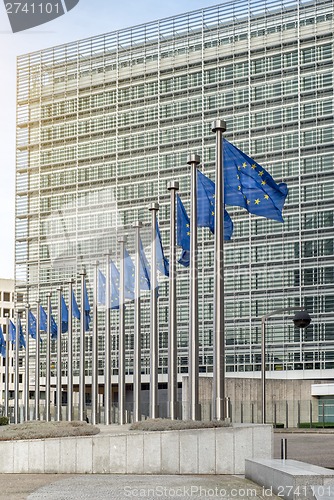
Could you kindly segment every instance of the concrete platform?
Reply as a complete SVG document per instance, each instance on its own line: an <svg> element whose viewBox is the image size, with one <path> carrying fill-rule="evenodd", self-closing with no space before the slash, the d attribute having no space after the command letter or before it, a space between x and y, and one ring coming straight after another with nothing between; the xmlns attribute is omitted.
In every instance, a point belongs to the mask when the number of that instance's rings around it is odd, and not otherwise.
<svg viewBox="0 0 334 500"><path fill-rule="evenodd" d="M334 472L333 470L294 460L270 459L246 459L245 468L245 477L266 488L272 488L272 492L283 498L289 500L313 500L317 498L324 498L326 492L331 492L331 486L334 486Z"/></svg>
<svg viewBox="0 0 334 500"><path fill-rule="evenodd" d="M99 435L87 437L75 437L19 441L0 441L0 473L25 473L90 474L169 474L173 475L186 474L245 474L245 458L271 458L273 450L273 431L270 425L236 424L230 427L154 432L131 431L120 426L106 426Z"/></svg>

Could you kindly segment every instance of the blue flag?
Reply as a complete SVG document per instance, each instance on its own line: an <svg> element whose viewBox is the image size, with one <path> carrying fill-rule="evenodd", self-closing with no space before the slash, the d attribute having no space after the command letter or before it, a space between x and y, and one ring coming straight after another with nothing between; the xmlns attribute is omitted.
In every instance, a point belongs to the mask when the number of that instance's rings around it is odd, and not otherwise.
<svg viewBox="0 0 334 500"><path fill-rule="evenodd" d="M2 357L5 357L6 355L6 345L2 329L0 324L0 353Z"/></svg>
<svg viewBox="0 0 334 500"><path fill-rule="evenodd" d="M141 239L139 240L140 256L140 289L143 290L149 290L150 288L150 271L149 266L144 250Z"/></svg>
<svg viewBox="0 0 334 500"><path fill-rule="evenodd" d="M16 327L12 321L10 319L9 326L9 330L10 340L13 345L17 344L16 343ZM26 348L26 343L24 337L21 321L19 319L19 348L23 347Z"/></svg>
<svg viewBox="0 0 334 500"><path fill-rule="evenodd" d="M61 307L62 325L62 333L66 333L68 330L68 309L64 299L63 295L61 295Z"/></svg>
<svg viewBox="0 0 334 500"><path fill-rule="evenodd" d="M112 260L110 260L110 305L111 309L119 309L119 292L120 274L116 266ZM106 276L98 269L98 304L102 305L106 305Z"/></svg>
<svg viewBox="0 0 334 500"><path fill-rule="evenodd" d="M25 342L22 326L20 319L19 322L19 345L20 349L22 347L26 348L26 340Z"/></svg>
<svg viewBox="0 0 334 500"><path fill-rule="evenodd" d="M159 229L158 220L156 223L156 230L157 234L156 243L156 251L157 267L159 271L163 274L168 277L169 275L169 263L167 259L168 258L165 258L162 244L160 231Z"/></svg>
<svg viewBox="0 0 334 500"><path fill-rule="evenodd" d="M110 260L110 278L111 284L110 282L111 304L111 309L119 309L119 294L120 278L120 274L116 266L112 260Z"/></svg>
<svg viewBox="0 0 334 500"><path fill-rule="evenodd" d="M188 267L190 263L190 221L184 206L179 195L177 193L177 245L182 248L182 254L178 262L184 266Z"/></svg>
<svg viewBox="0 0 334 500"><path fill-rule="evenodd" d="M80 320L80 310L79 310L77 302L75 296L73 289L72 291L72 316Z"/></svg>
<svg viewBox="0 0 334 500"><path fill-rule="evenodd" d="M40 330L46 332L47 330L47 314L41 304L40 306Z"/></svg>
<svg viewBox="0 0 334 500"><path fill-rule="evenodd" d="M288 189L285 183L276 184L276 183L268 172L256 162L225 139L223 139L224 171L225 197L225 203L228 205L233 205L245 208L248 212L281 222L284 222L282 215L283 206L288 193Z"/></svg>
<svg viewBox="0 0 334 500"><path fill-rule="evenodd" d="M15 344L16 338L16 328L13 322L10 319L9 324L9 334L10 342L13 344Z"/></svg>
<svg viewBox="0 0 334 500"><path fill-rule="evenodd" d="M134 299L135 277L135 268L132 260L126 248L125 250L125 260L124 264L125 274L124 278L125 284L125 291L124 289L125 298L132 300Z"/></svg>
<svg viewBox="0 0 334 500"><path fill-rule="evenodd" d="M97 301L99 305L105 305L106 301L106 278L105 276L99 268L98 270L98 275L97 280L98 278L97 289Z"/></svg>
<svg viewBox="0 0 334 500"><path fill-rule="evenodd" d="M197 227L209 227L212 233L214 233L215 219L215 183L207 177L199 170L197 170ZM225 208L224 213L224 240L230 240L233 232L233 223L228 213Z"/></svg>
<svg viewBox="0 0 334 500"><path fill-rule="evenodd" d="M36 325L36 319L33 313L29 310L28 317L28 334L34 339L36 339L37 326Z"/></svg>
<svg viewBox="0 0 334 500"><path fill-rule="evenodd" d="M57 325L51 311L51 337L53 340L57 339L58 329L57 330Z"/></svg>
<svg viewBox="0 0 334 500"><path fill-rule="evenodd" d="M85 331L88 331L91 318L90 317L90 306L89 301L86 284L86 280L84 280L84 304L85 322Z"/></svg>

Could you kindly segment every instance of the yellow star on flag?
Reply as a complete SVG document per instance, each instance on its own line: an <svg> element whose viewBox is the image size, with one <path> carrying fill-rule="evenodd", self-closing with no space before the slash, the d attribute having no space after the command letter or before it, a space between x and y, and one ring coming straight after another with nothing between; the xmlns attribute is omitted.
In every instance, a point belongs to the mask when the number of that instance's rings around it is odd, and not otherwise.
<svg viewBox="0 0 334 500"><path fill-rule="evenodd" d="M260 199L256 199L255 202L255 204L258 204L256 205L260 204Z"/></svg>

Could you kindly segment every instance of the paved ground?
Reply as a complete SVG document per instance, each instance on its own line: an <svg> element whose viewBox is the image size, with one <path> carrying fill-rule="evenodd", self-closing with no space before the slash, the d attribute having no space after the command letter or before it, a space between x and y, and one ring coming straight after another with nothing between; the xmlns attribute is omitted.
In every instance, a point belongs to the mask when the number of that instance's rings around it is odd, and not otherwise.
<svg viewBox="0 0 334 500"><path fill-rule="evenodd" d="M208 498L216 500L245 500L280 499L268 490L264 491L261 487L239 476L151 476L117 475L13 475L0 475L0 498L4 500L38 500L42 499L55 500L103 500L107 499L118 500L133 499L168 500L172 498L176 498L181 500L190 499L196 500Z"/></svg>
<svg viewBox="0 0 334 500"><path fill-rule="evenodd" d="M281 438L287 438L287 458L298 460L308 463L332 469L334 469L334 431L320 430L315 433L303 430L294 430L286 431L274 432L274 458L281 458Z"/></svg>
<svg viewBox="0 0 334 500"><path fill-rule="evenodd" d="M165 500L175 498L182 500L187 499L205 499L246 500L250 498L256 500L279 500L277 496L271 494L270 490L265 490L240 476L167 476L101 475L9 474L0 474L0 500L37 500L41 499L56 500L101 500L110 499L115 500L136 499ZM275 432L274 443L274 458L280 458L280 444L282 438L287 438L288 458L302 461L334 469L334 432L320 431L315 433L289 431Z"/></svg>

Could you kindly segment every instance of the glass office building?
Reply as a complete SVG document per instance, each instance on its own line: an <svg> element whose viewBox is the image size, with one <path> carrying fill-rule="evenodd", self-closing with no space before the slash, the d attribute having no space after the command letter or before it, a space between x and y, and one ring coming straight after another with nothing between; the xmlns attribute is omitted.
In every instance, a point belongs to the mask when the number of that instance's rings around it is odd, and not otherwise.
<svg viewBox="0 0 334 500"><path fill-rule="evenodd" d="M201 156L201 171L214 179L215 138L210 126L217 117L227 121L226 138L264 166L278 182L287 182L289 189L283 224L250 215L243 209L227 207L234 222L233 238L225 246L225 307L227 351L226 366L228 372L254 372L260 369L261 316L280 307L305 306L313 319L308 330L296 330L288 317L276 317L268 321L268 370L313 370L334 368L334 315L333 52L333 0L300 1L296 0L237 0L212 7L20 56L17 65L16 269L17 290L23 293L32 306L39 296L44 306L46 293L61 285L68 300L66 284L73 276L79 296L79 271L86 266L89 296L93 294L93 273L96 260L105 273L106 252L119 265L118 235L127 234L129 252L133 252L133 222L138 219L144 223L143 240L148 252L149 203L159 201L159 223L167 256L169 236L169 193L166 186L170 179L180 180L180 195L189 210L190 168L187 164L187 153L194 152ZM199 229L199 366L202 373L212 372L213 288L213 238L208 229ZM187 372L189 270L178 265L178 310L179 372ZM168 338L168 280L160 277L159 300L160 373L166 373ZM149 365L149 296L143 291L142 330L143 372L147 373ZM126 310L127 372L132 372L133 328L133 306L129 304ZM117 375L118 312L112 311L112 375ZM99 310L100 338L99 370L102 376L104 361L104 310ZM91 333L87 333L87 352L91 352ZM86 357L88 375L92 369L89 353ZM74 374L78 369L78 359L74 356ZM75 344L75 355L79 350L79 339Z"/></svg>

